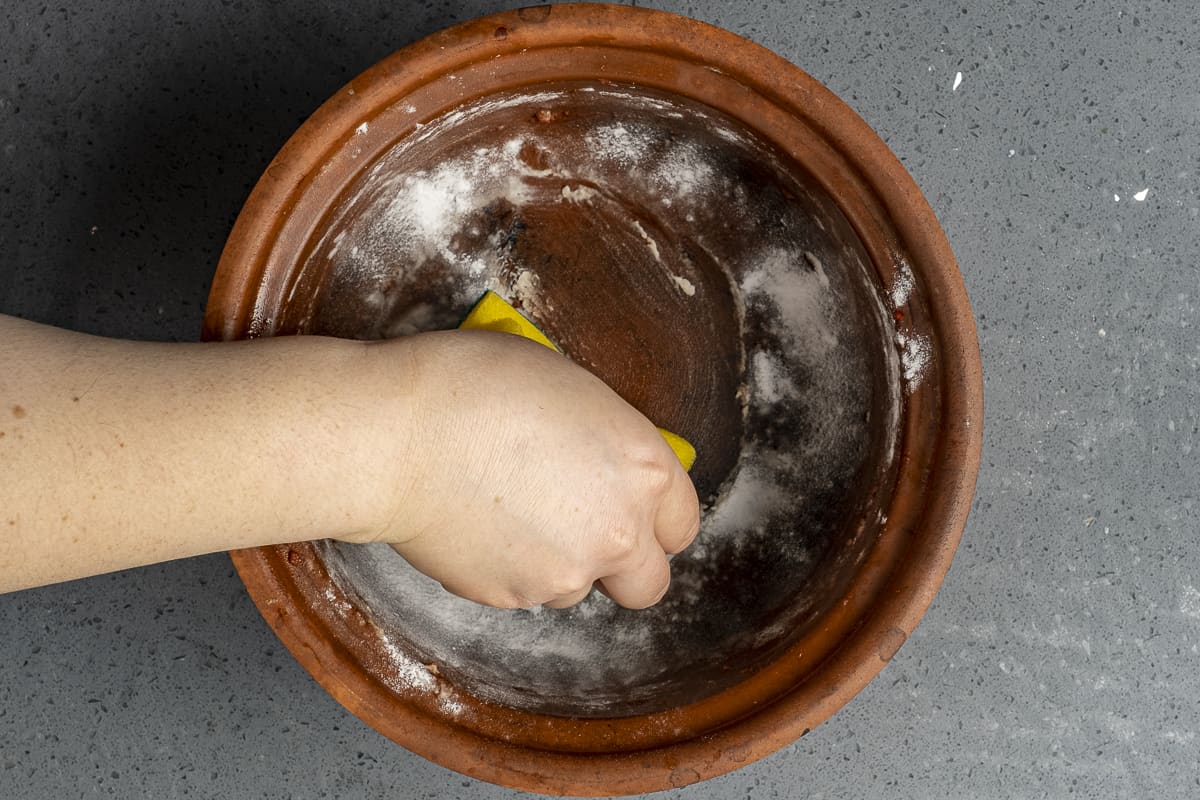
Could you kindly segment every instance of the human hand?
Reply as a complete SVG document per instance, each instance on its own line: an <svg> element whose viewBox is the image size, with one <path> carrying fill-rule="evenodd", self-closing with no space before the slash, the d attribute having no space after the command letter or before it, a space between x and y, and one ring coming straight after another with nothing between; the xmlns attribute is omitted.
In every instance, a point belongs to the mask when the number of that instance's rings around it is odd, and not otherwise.
<svg viewBox="0 0 1200 800"><path fill-rule="evenodd" d="M374 538L388 542L417 568L457 595L497 607L569 607L586 597L596 581L619 604L638 609L655 604L665 593L671 576L666 554L681 551L694 539L699 527L698 500L690 479L653 424L587 371L540 345L509 335L474 330L425 334L367 346L370 357L402 365L412 373L403 378L410 387L404 431L395 431L404 451L395 458L395 486L399 487Z"/></svg>
<svg viewBox="0 0 1200 800"><path fill-rule="evenodd" d="M463 597L497 606L569 605L582 600L597 579L618 603L641 608L659 600L669 582L666 554L686 547L698 528L697 499L689 479L655 427L593 376L553 351L513 335L476 331L433 333L373 343L309 336L208 344L129 343L63 331L0 315L0 411L0 507L7 513L0 592L186 556L328 536L353 541L387 541L420 569Z"/></svg>

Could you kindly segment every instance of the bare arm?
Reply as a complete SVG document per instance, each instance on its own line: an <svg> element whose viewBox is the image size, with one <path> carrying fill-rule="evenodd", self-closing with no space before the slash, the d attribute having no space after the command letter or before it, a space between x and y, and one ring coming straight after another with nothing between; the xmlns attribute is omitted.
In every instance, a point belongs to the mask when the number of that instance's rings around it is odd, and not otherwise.
<svg viewBox="0 0 1200 800"><path fill-rule="evenodd" d="M456 332L374 344L307 336L210 345L138 343L96 338L0 315L0 592L213 551L324 537L391 541L401 553L456 593L497 606L576 602L594 580L602 580L621 603L646 606L659 598L669 576L664 553L686 547L699 523L694 489L653 426L591 376L555 354L505 335Z"/></svg>
<svg viewBox="0 0 1200 800"><path fill-rule="evenodd" d="M338 433L355 413L337 393L335 376L348 370L357 346L330 340L277 339L270 342L178 345L117 341L63 331L0 316L0 537L6 552L0 588L12 589L212 551L324 536L355 537L366 520L368 480L348 481L360 442L342 440Z"/></svg>

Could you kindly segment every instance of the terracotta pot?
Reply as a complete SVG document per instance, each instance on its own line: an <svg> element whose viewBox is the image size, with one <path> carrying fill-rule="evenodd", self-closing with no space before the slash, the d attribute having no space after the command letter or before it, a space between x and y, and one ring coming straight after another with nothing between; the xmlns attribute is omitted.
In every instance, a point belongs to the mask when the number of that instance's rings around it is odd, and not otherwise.
<svg viewBox="0 0 1200 800"><path fill-rule="evenodd" d="M950 249L927 203L898 161L859 117L800 69L736 35L668 13L616 6L566 5L513 11L467 23L412 45L365 72L322 106L282 149L250 196L221 258L204 323L209 340L312 332L369 339L455 325L483 288L496 288L518 303L563 348L661 425L692 439L700 454L693 475L709 509L698 545L673 563L674 587L660 608L628 613L595 596L571 612L499 612L455 601L380 550L318 541L236 552L233 560L261 612L293 654L334 697L376 729L416 753L473 777L527 790L582 795L634 793L690 784L748 764L804 735L836 711L884 667L917 624L948 568L967 516L979 460L982 414L980 366L970 307Z"/></svg>

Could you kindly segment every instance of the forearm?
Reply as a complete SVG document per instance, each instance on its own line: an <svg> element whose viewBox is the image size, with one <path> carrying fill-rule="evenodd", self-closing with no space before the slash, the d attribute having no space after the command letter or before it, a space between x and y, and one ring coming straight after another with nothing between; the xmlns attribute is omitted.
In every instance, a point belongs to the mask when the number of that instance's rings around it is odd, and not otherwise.
<svg viewBox="0 0 1200 800"><path fill-rule="evenodd" d="M381 461L370 451L383 443L369 441L352 421L360 410L353 407L363 380L363 343L314 338L189 345L122 342L72 333L0 316L0 546L6 566L0 573L0 591L214 551L327 536L365 538L372 523L370 494L388 477L370 466ZM381 396L383 406L400 399Z"/></svg>

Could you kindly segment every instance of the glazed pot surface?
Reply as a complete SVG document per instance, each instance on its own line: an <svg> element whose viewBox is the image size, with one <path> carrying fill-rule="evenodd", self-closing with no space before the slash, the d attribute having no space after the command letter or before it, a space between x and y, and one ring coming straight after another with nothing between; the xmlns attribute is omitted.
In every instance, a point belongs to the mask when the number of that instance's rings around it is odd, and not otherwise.
<svg viewBox="0 0 1200 800"><path fill-rule="evenodd" d="M641 613L620 609L598 593L570 610L500 611L453 598L386 547L317 542L234 554L247 586L284 642L339 700L396 741L460 771L524 789L593 794L651 790L702 779L762 756L822 721L880 670L914 626L949 564L973 489L981 414L977 350L966 297L943 235L910 178L861 120L799 70L734 35L660 12L601 6L560 6L498 15L437 35L382 62L325 105L281 152L250 199L222 259L205 324L208 337L319 334L372 339L454 327L486 289L511 299L573 359L596 374L655 422L690 439L700 453L692 474L706 508L700 536L672 565L673 586L661 605Z"/></svg>
<svg viewBox="0 0 1200 800"><path fill-rule="evenodd" d="M741 124L710 109L631 85L584 81L492 95L436 119L386 153L343 193L299 267L309 278L278 317L281 330L376 339L454 327L485 289L508 296L572 358L594 372L655 422L679 432L699 447L693 478L709 509L696 543L672 563L673 586L660 605L642 612L623 610L598 593L571 610L502 611L459 600L411 568L389 548L328 544L321 553L338 584L393 639L474 695L517 708L569 716L624 716L661 711L702 699L743 680L795 642L841 593L878 528L860 522L885 496L898 433L898 367L865 253L832 199Z"/></svg>

